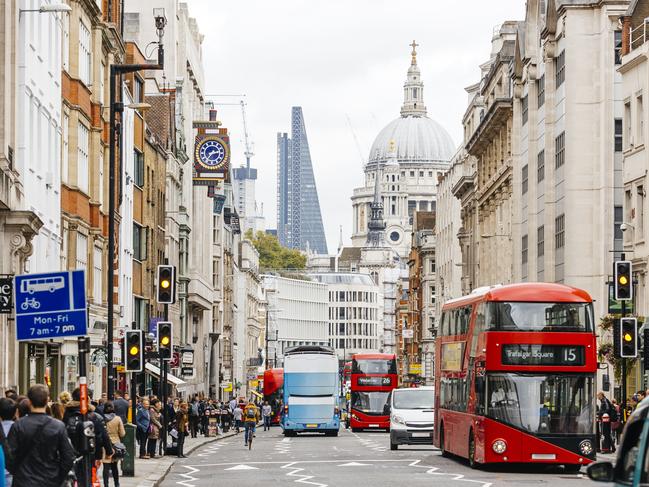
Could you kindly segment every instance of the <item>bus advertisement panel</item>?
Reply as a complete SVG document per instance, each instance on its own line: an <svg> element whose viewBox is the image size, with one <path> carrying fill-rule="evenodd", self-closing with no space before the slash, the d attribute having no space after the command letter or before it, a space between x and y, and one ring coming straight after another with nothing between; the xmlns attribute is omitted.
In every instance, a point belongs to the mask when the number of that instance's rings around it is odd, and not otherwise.
<svg viewBox="0 0 649 487"><path fill-rule="evenodd" d="M276 425L280 423L283 406L283 392L284 372L282 368L275 368L273 369L268 369L264 371L264 385L263 389L264 401L267 401L272 410L271 423Z"/></svg>
<svg viewBox="0 0 649 487"><path fill-rule="evenodd" d="M450 301L444 304L436 346L436 365L435 444L445 453L451 453L467 458L472 466L490 463L562 463L568 471L574 471L595 460L595 378L597 362L592 299L585 291L559 284L545 283L522 283L478 289L468 296Z"/></svg>
<svg viewBox="0 0 649 487"><path fill-rule="evenodd" d="M398 386L396 355L376 353L377 354L355 354L352 359L351 386L351 405L350 426L354 432L364 429L389 429L390 425L389 398L390 392Z"/></svg>
<svg viewBox="0 0 649 487"><path fill-rule="evenodd" d="M284 410L281 421L285 436L293 436L298 432L305 432L320 431L329 436L337 436L340 425L340 413L338 405L339 385L339 377L338 362L334 349L330 347L320 346L299 346L290 348L285 351L284 364Z"/></svg>

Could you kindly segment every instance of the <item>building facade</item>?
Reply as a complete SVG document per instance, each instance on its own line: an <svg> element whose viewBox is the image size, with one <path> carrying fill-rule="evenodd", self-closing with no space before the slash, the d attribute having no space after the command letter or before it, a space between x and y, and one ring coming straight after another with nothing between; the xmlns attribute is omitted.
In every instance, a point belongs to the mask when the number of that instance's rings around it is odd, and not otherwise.
<svg viewBox="0 0 649 487"><path fill-rule="evenodd" d="M303 112L301 107L292 107L291 120L291 138L285 133L278 133L277 137L278 149L278 204L277 209L278 215L277 222L278 238L283 246L305 250L310 249L320 254L328 254L317 190L306 130Z"/></svg>
<svg viewBox="0 0 649 487"><path fill-rule="evenodd" d="M328 342L336 351L340 361L350 361L353 354L374 352L379 349L382 337L382 325L379 304L380 289L369 275L357 273L343 273L332 272L317 274L308 274L312 279L328 285L329 307Z"/></svg>

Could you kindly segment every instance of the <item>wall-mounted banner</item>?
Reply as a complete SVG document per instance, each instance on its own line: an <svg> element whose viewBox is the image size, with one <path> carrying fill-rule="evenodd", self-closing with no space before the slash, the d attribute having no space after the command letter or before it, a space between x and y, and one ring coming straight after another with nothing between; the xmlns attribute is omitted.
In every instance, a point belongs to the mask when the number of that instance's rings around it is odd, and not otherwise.
<svg viewBox="0 0 649 487"><path fill-rule="evenodd" d="M229 172L230 150L229 138L227 135L207 134L198 134L195 140L194 161L193 184L199 186L214 186L220 181L226 180Z"/></svg>
<svg viewBox="0 0 649 487"><path fill-rule="evenodd" d="M219 215L222 213L224 205L226 199L225 195L216 195L213 199L213 214L217 214Z"/></svg>
<svg viewBox="0 0 649 487"><path fill-rule="evenodd" d="M4 276L0 276L0 314L11 314L13 309L13 276L9 275Z"/></svg>

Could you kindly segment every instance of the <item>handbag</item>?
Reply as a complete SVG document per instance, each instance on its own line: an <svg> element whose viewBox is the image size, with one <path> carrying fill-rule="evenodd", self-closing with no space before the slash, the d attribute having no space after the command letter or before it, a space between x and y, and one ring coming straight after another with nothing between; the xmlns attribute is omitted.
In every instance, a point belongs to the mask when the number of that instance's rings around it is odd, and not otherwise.
<svg viewBox="0 0 649 487"><path fill-rule="evenodd" d="M117 460L124 459L126 456L126 446L121 442L116 442L112 444L113 452L113 456L112 458Z"/></svg>

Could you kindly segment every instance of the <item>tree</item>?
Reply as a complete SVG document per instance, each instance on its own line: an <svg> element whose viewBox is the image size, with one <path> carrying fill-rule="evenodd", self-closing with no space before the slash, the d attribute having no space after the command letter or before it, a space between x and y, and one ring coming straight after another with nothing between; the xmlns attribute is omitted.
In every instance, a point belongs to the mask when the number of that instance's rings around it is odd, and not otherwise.
<svg viewBox="0 0 649 487"><path fill-rule="evenodd" d="M254 236L252 230L248 230L245 235L253 244L259 254L259 264L261 269L304 269L306 265L306 256L298 250L283 247L275 236L259 231Z"/></svg>

